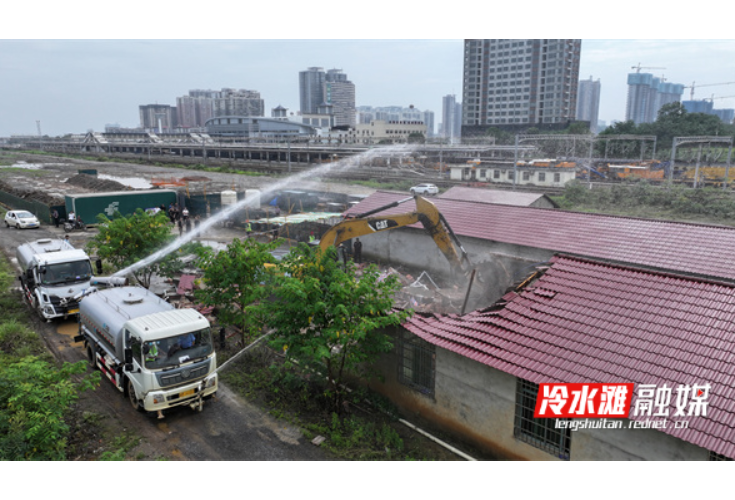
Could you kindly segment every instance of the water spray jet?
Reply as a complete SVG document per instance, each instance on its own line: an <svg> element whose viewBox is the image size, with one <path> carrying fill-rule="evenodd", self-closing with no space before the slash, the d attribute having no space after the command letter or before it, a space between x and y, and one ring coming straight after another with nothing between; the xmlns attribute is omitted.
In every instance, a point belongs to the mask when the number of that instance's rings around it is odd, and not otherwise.
<svg viewBox="0 0 735 500"><path fill-rule="evenodd" d="M327 175L332 172L339 172L348 171L360 165L362 160L371 158L376 156L406 154L413 152L417 146L409 145L393 145L373 148L357 155L341 159L336 162L325 164L290 176L261 191L256 195L251 195L220 211L200 224L199 227L190 232L184 234L162 249L139 261L113 274L112 277L124 277L154 263L177 250L207 230L249 204L257 197L283 189L292 184L314 177Z"/></svg>

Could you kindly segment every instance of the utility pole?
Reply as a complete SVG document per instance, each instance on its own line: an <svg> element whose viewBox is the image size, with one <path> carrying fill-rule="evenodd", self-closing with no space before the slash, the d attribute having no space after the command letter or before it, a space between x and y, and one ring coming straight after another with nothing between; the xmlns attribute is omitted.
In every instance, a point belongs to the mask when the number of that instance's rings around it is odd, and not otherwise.
<svg viewBox="0 0 735 500"><path fill-rule="evenodd" d="M36 120L37 131L39 140L39 148L42 152L43 151L42 140L41 126L41 122L40 120Z"/></svg>

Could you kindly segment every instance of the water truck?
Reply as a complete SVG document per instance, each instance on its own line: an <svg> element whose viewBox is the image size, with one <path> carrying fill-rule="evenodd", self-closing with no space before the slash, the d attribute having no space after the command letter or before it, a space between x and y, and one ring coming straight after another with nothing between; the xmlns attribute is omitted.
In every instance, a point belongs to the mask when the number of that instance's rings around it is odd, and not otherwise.
<svg viewBox="0 0 735 500"><path fill-rule="evenodd" d="M119 391L127 396L135 409L150 412L157 411L159 418L163 418L163 409L186 405L201 412L205 400L214 396L218 388L215 351L208 320L194 309L178 309L146 289L135 285L102 289L93 289L81 296L79 304L80 313L79 334L74 338L75 342L84 342L88 360L91 366L99 369Z"/></svg>
<svg viewBox="0 0 735 500"><path fill-rule="evenodd" d="M88 255L82 249L76 249L66 240L46 238L20 245L16 251L17 260L22 272L19 277L24 295L31 305L43 319L50 321L56 318L65 318L78 313L78 304L75 297L90 287L92 276L92 266Z"/></svg>

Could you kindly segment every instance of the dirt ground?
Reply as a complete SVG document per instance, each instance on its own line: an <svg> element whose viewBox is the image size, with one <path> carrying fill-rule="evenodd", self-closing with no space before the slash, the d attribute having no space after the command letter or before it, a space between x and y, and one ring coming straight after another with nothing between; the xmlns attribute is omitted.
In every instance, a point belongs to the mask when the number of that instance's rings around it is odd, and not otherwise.
<svg viewBox="0 0 735 500"><path fill-rule="evenodd" d="M266 189L274 183L284 181L273 177L238 175L214 172L197 172L191 170L127 163L104 162L18 153L0 152L0 164L3 168L0 180L15 193L26 193L35 192L33 198L43 202L60 200L62 205L65 194L154 188L152 182L168 182L189 179L186 188L200 192L215 193L227 190ZM374 189L349 184L300 180L291 188L308 189L318 191L365 195L373 193ZM97 177L86 175L80 175L79 170L97 170Z"/></svg>

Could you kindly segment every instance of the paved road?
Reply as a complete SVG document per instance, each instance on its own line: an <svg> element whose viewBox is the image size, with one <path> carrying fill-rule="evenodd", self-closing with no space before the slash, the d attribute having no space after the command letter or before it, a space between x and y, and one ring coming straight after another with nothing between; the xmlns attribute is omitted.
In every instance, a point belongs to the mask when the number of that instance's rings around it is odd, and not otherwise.
<svg viewBox="0 0 735 500"><path fill-rule="evenodd" d="M159 420L154 416L135 411L124 397L104 378L102 384L82 402L92 410L108 417L121 429L131 429L142 438L143 444L133 453L142 453L148 458L163 457L174 460L218 461L267 460L332 460L330 456L306 440L298 429L274 419L257 407L236 395L222 384L216 400L207 404L201 413L185 407L168 411L165 419ZM36 329L44 338L50 349L58 359L71 362L86 359L80 344L74 344L72 340L77 331L77 323L73 320L43 323L29 306L29 313L34 320ZM0 248L15 263L15 249L20 244L42 238L63 236L63 230L45 226L36 230L6 229L3 225L0 229ZM72 233L71 238L74 245L82 248L96 230L92 229L87 233Z"/></svg>

